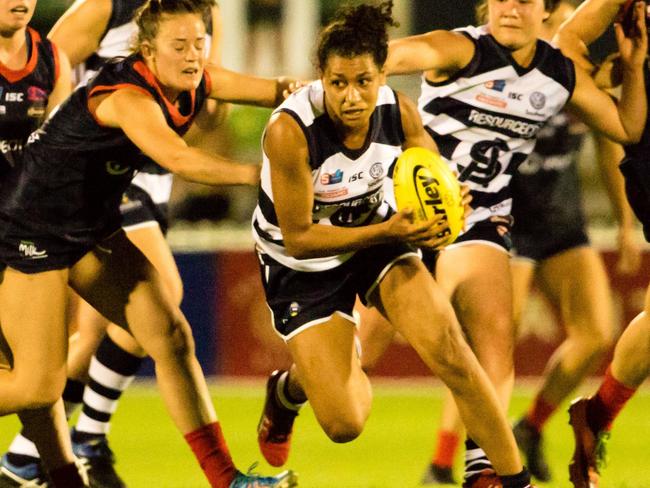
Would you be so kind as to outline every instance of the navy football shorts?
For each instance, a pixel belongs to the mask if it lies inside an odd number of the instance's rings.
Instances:
[[[568,250],[589,245],[590,241],[585,229],[581,226],[573,228],[553,229],[544,235],[528,233],[517,233],[515,223],[515,227],[512,233],[513,250],[513,255],[520,258],[536,262],[540,262]]]
[[[504,251],[509,253],[512,246],[511,235],[509,232],[501,236],[497,230],[497,226],[502,224],[495,223],[488,221],[481,221],[476,223],[466,232],[461,235],[451,244],[446,248],[450,248],[471,243],[486,243],[495,247],[502,248]],[[435,273],[436,262],[440,251],[423,249],[422,252],[422,260],[431,273]]]
[[[305,272],[294,270],[279,263],[265,254],[259,254],[262,280],[264,286],[267,302],[271,310],[274,327],[280,336],[286,341],[308,328],[328,321],[334,314],[338,314],[355,323],[353,312],[356,296],[359,296],[364,304],[388,270],[398,261],[409,256],[419,257],[416,251],[404,243],[395,245],[380,245],[358,251],[347,261],[336,268],[319,272]]]

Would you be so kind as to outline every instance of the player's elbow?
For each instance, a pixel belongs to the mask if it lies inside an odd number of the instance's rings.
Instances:
[[[305,231],[299,230],[294,231],[284,232],[283,233],[285,249],[290,256],[296,259],[307,259],[317,257],[319,256],[318,251],[311,243]]]

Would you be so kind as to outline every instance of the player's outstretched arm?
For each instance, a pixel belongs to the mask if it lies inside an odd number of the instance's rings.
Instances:
[[[576,10],[562,25],[553,40],[561,49],[564,54],[574,60],[577,65],[590,72],[595,68],[589,57],[588,46],[601,36],[616,18],[623,6],[628,0],[586,0]]]
[[[120,89],[111,94],[99,103],[95,111],[96,118],[104,125],[122,129],[129,139],[145,154],[161,166],[187,180],[212,185],[237,185],[241,184],[256,185],[259,180],[259,166],[252,164],[245,164],[210,155],[198,149],[189,147],[182,138],[169,127],[159,106],[149,95],[130,89]]]
[[[387,75],[405,74],[423,71],[432,71],[435,77],[450,76],[465,66],[471,61],[475,48],[473,42],[460,33],[441,30],[437,30],[428,33],[394,40],[389,43],[388,57],[384,69]]]
[[[297,81],[291,78],[283,77],[272,79],[260,78],[239,73],[214,65],[207,65],[206,70],[212,79],[212,85],[210,97],[228,102],[253,105],[265,107],[274,107],[280,104],[285,98],[285,94],[291,91],[291,86]]]

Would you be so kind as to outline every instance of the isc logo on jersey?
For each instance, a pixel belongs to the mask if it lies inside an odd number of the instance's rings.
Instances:
[[[439,237],[449,236],[444,244],[450,244],[455,240],[462,229],[464,224],[464,210],[459,182],[449,168],[441,159],[439,155],[425,148],[409,148],[401,154],[396,163],[393,176],[394,192],[398,209],[413,208],[416,223],[427,221],[438,215],[443,214],[448,224],[448,228],[441,233]]]

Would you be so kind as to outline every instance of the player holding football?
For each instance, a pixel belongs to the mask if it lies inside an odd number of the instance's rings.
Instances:
[[[513,357],[515,334],[512,312],[512,290],[509,257],[510,239],[501,222],[494,222],[495,217],[505,219],[511,212],[510,178],[515,169],[532,151],[537,133],[547,121],[566,105],[577,112],[588,125],[622,142],[636,141],[642,133],[637,120],[646,118],[646,104],[638,101],[644,92],[642,68],[647,44],[644,17],[637,21],[644,27],[638,34],[626,37],[619,28],[617,38],[625,67],[623,95],[618,105],[596,86],[592,78],[558,50],[539,39],[544,21],[558,4],[552,0],[488,0],[482,3],[486,11],[487,25],[448,31],[440,30],[391,42],[386,68],[388,74],[424,72],[419,108],[424,123],[451,167],[471,189],[473,211],[467,219],[465,233],[436,257],[434,269],[437,280],[450,298],[470,344],[498,392],[504,412],[508,406],[514,378]],[[477,487],[498,482],[487,456],[471,436],[466,442],[465,487]]]
[[[286,342],[294,363],[289,371],[275,371],[269,379],[264,410],[258,428],[258,440],[262,453],[271,465],[283,465],[288,458],[293,421],[307,398],[323,430],[335,442],[350,442],[361,433],[371,408],[371,389],[356,352],[353,308],[356,296],[385,315],[413,346],[423,360],[451,389],[468,430],[479,439],[495,462],[504,487],[530,487],[529,475],[521,464],[511,431],[492,388],[463,338],[449,300],[409,245],[435,248],[447,238],[437,236],[444,225],[439,216],[426,223],[413,223],[410,210],[393,213],[383,196],[383,185],[393,162],[405,147],[420,146],[436,151],[436,146],[424,130],[414,104],[385,85],[384,63],[387,55],[387,27],[393,25],[391,0],[376,6],[362,5],[340,11],[336,19],[321,32],[316,49],[320,79],[294,93],[272,114],[263,139],[264,157],[261,189],[253,223],[264,287],[276,331]]]

